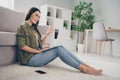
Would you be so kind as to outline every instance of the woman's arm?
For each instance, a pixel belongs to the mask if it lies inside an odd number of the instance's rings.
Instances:
[[[26,45],[22,48],[21,47],[22,50],[32,53],[42,53],[42,51],[49,49],[46,47],[39,50],[35,49],[32,48]]]
[[[48,28],[48,29],[42,40],[42,44],[44,44],[45,43],[48,36],[50,34],[55,31],[55,28],[52,27]]]
[[[32,53],[39,53],[43,51],[35,49],[34,49],[30,47],[25,45],[22,49],[21,47],[22,50]]]
[[[44,44],[45,43],[47,38],[49,35],[50,34],[46,33],[43,38],[42,40],[42,44]]]

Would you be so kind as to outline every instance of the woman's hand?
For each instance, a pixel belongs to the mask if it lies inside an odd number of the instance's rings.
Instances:
[[[50,48],[50,44],[46,43],[47,44],[42,45],[42,48],[39,53],[43,53],[41,52],[44,51]]]
[[[55,31],[55,28],[53,27],[49,27],[46,33],[46,34],[50,34]]]
[[[50,34],[55,31],[55,28],[53,27],[49,27],[47,30],[47,31],[42,40],[42,44],[44,44],[45,43],[47,38],[49,35]]]
[[[42,51],[44,51],[50,48],[48,46],[44,46],[41,50],[40,49],[38,53],[42,53]]]
[[[49,49],[49,48],[50,47],[46,46],[42,48],[43,51]]]

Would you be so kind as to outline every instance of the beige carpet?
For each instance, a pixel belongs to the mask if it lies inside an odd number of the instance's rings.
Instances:
[[[70,67],[65,64],[58,58],[51,63],[43,67],[35,67],[21,66],[17,64],[16,64],[2,68],[0,68],[0,80],[120,80],[120,59],[104,57],[100,57],[95,55],[81,54],[82,55],[76,54],[79,58],[92,66],[94,66],[94,67],[99,69],[103,69],[103,75],[99,76],[95,76],[87,74],[82,73],[79,71],[75,69]],[[36,70],[42,70],[47,72],[47,74],[39,74],[34,71]]]

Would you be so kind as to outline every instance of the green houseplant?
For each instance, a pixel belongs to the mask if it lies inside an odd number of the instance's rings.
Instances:
[[[93,13],[92,4],[92,2],[87,2],[89,3],[82,1],[80,1],[79,4],[74,7],[73,16],[72,15],[73,19],[77,19],[78,22],[76,23],[78,23],[77,26],[73,26],[78,28],[77,29],[78,33],[79,32],[78,36],[79,34],[81,35],[77,37],[77,43],[83,44],[84,42],[84,40],[85,36],[84,38],[85,34],[85,29],[92,29],[92,26],[94,22],[94,17],[95,17]],[[78,38],[80,38],[80,41],[78,41]]]

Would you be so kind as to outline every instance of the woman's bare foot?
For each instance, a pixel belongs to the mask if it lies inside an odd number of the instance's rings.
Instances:
[[[102,74],[102,70],[95,70],[96,74],[95,72],[95,75],[101,75]]]
[[[98,75],[102,74],[102,70],[97,70],[94,68],[86,64],[82,64],[85,66],[89,68],[93,69],[97,71],[97,74],[100,74]]]
[[[102,70],[97,70],[93,68],[83,65],[80,65],[80,71],[87,74],[96,75],[101,75],[102,74]]]
[[[96,69],[92,67],[84,63],[85,64],[81,64],[89,68]]]

